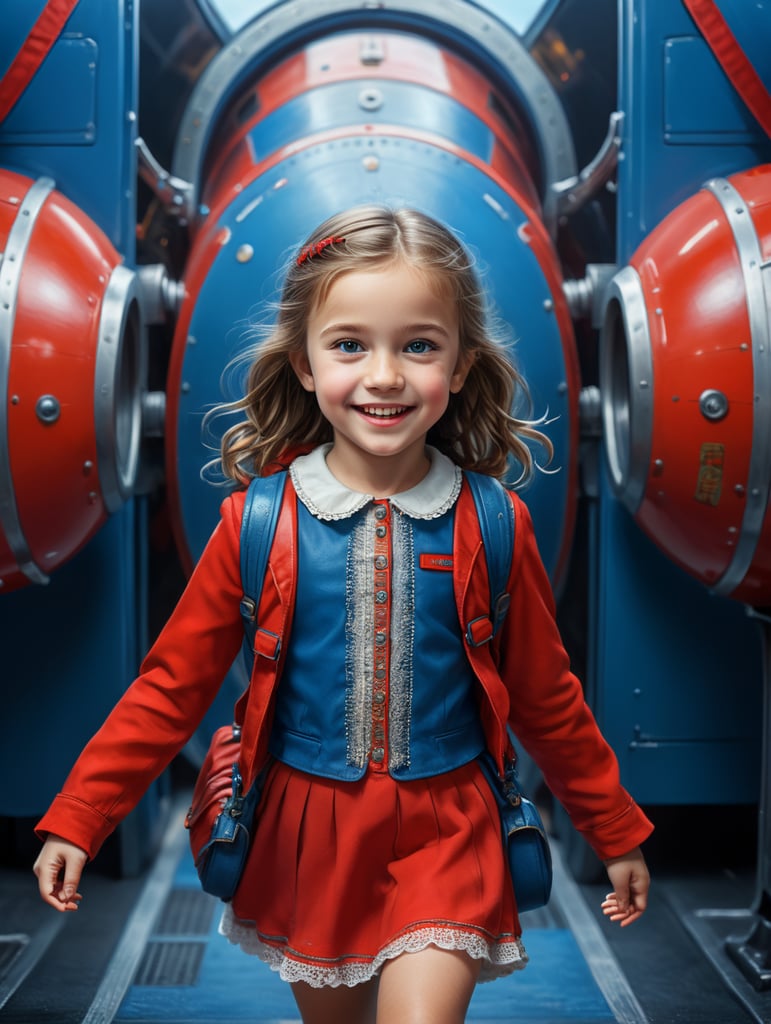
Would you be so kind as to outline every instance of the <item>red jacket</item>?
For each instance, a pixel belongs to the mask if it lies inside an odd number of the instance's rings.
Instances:
[[[76,844],[93,857],[112,830],[132,810],[150,784],[182,748],[201,721],[242,644],[239,538],[244,493],[239,491],[222,502],[220,520],[171,617],[142,664],[140,674],[79,757],[64,786],[37,827],[38,834],[54,833]],[[513,494],[516,516],[515,545],[509,587],[512,605],[495,641],[498,667],[485,675],[481,713],[489,748],[499,756],[505,748],[507,723],[541,768],[547,783],[601,859],[625,854],[651,834],[652,825],[620,784],[617,759],[600,733],[572,671],[556,625],[553,595],[537,549],[530,514],[522,501]],[[293,609],[296,517],[294,490],[288,482],[257,618],[269,630],[288,637]],[[454,585],[462,621],[474,618],[474,610],[489,603],[489,585],[473,501],[464,486],[456,511]],[[266,756],[273,688],[281,665],[259,656],[259,639],[242,740],[245,786]],[[478,650],[492,658],[490,644]]]

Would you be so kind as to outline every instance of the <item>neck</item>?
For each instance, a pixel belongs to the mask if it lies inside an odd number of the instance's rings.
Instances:
[[[338,481],[358,493],[370,494],[377,498],[385,498],[408,490],[417,485],[427,475],[431,463],[422,443],[419,449],[411,457],[406,451],[393,456],[382,456],[375,459],[367,458],[358,458],[350,452],[343,452],[338,445],[334,445],[327,455],[327,465]]]

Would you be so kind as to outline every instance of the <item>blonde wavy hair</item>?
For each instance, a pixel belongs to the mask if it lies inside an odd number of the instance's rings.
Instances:
[[[429,432],[426,440],[463,468],[504,478],[512,456],[522,467],[517,484],[525,483],[534,473],[535,459],[525,439],[538,443],[547,452],[546,464],[554,454],[551,442],[532,421],[514,417],[514,403],[530,412],[530,399],[526,384],[507,355],[504,341],[493,328],[471,257],[448,229],[434,219],[416,210],[369,206],[355,208],[329,218],[310,235],[300,253],[326,242],[312,258],[293,259],[286,273],[275,326],[265,340],[259,343],[249,370],[244,398],[218,406],[206,416],[243,414],[243,418],[224,432],[218,464],[226,477],[242,485],[252,476],[262,475],[271,464],[285,464],[297,452],[333,440],[331,427],[321,413],[314,393],[304,390],[290,362],[290,354],[304,351],[308,318],[342,274],[374,269],[399,259],[434,278],[439,292],[457,304],[461,362],[470,367],[461,391],[451,395],[446,411]]]

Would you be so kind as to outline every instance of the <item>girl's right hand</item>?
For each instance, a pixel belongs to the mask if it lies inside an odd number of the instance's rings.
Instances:
[[[78,889],[83,868],[88,858],[86,852],[79,847],[50,833],[34,865],[33,870],[38,879],[40,895],[45,902],[61,912],[77,910],[82,897]]]

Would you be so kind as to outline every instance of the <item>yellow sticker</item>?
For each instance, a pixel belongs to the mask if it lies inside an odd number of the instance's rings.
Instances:
[[[722,486],[725,446],[717,443],[705,443],[701,445],[700,456],[700,463],[696,489],[694,497],[696,501],[714,506],[719,504]]]

